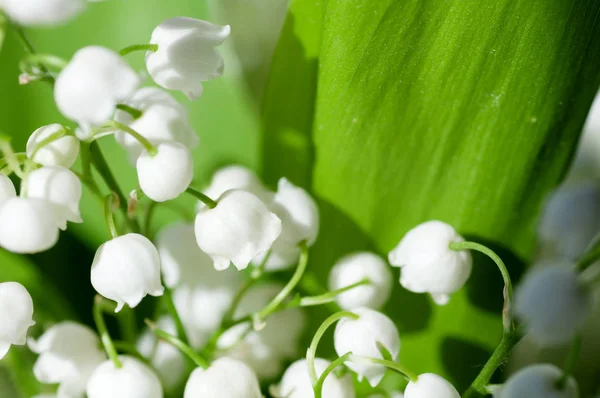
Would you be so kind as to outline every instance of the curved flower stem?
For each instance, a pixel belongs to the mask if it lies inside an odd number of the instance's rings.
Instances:
[[[573,372],[577,363],[581,349],[582,337],[579,335],[574,338],[569,351],[568,356],[565,362],[563,375],[558,381],[556,385],[559,390],[564,390],[567,384],[568,380],[570,376]]]
[[[119,234],[114,220],[113,211],[116,207],[117,209],[119,204],[119,199],[116,193],[112,192],[105,197],[104,204],[104,212],[105,220],[110,237],[113,239],[119,236]]]
[[[288,297],[301,279],[306,269],[308,261],[308,247],[305,241],[299,244],[301,251],[301,253],[298,266],[292,277],[285,286],[270,303],[261,310],[253,315],[253,323],[256,328],[260,329],[260,326],[268,316],[276,310]]]
[[[120,359],[118,358],[118,354],[107,328],[103,317],[103,313],[109,305],[102,296],[96,294],[93,307],[93,317],[104,348],[109,358],[114,364],[116,368],[121,368],[122,366]]]
[[[355,320],[359,318],[357,314],[347,311],[340,311],[327,318],[320,326],[316,332],[307,351],[306,359],[308,366],[308,370],[311,382],[314,387],[318,381],[314,362],[318,345],[322,337],[329,327],[341,319],[347,317],[351,318]]]
[[[193,196],[199,200],[207,206],[212,209],[216,207],[217,206],[217,202],[201,192],[191,187],[188,187],[185,192]]]
[[[4,134],[0,134],[0,151],[3,155],[7,166],[20,178],[23,179],[25,176],[21,168],[20,162],[15,154],[11,144],[10,145],[11,138]]]
[[[589,267],[597,262],[600,257],[600,235],[595,238],[593,242],[583,255],[579,259],[576,264],[576,268],[579,272],[583,272]]]
[[[205,369],[209,367],[208,361],[195,352],[191,347],[180,340],[174,336],[160,329],[152,322],[146,319],[145,322],[154,334],[161,339],[176,347],[183,353],[189,357],[199,368]]]
[[[106,123],[103,127],[106,128],[114,128],[118,130],[122,131],[130,135],[138,141],[144,148],[150,156],[156,155],[157,151],[156,147],[146,138],[142,135],[127,125],[114,120],[113,120]]]
[[[495,262],[502,275],[504,282],[504,306],[502,314],[503,318],[503,325],[505,333],[507,333],[514,330],[514,323],[512,311],[513,291],[510,275],[503,261],[497,254],[487,247],[479,243],[466,241],[468,242],[453,242],[449,244],[450,249],[455,251],[466,250],[474,250],[486,255]]]
[[[167,287],[163,280],[164,292],[163,299],[167,309],[167,311],[171,316],[175,324],[177,333],[177,337],[185,344],[189,344],[189,340],[183,323],[176,308],[174,303],[171,288]]]
[[[124,48],[119,51],[120,56],[124,56],[130,53],[138,51],[150,51],[154,52],[158,50],[158,45],[156,44],[135,44]]]
[[[126,104],[116,104],[116,109],[120,110],[129,114],[134,119],[139,119],[143,114],[142,110],[137,109]]]
[[[360,363],[366,363],[380,365],[384,366],[389,369],[393,370],[400,374],[410,381],[417,381],[418,375],[402,366],[396,362],[391,360],[378,358],[360,356],[356,355],[349,355],[351,356],[347,359],[351,362]]]
[[[339,366],[343,365],[345,361],[347,361],[352,355],[351,351],[343,355],[335,360],[328,366],[327,366],[319,377],[316,383],[314,383],[313,388],[314,394],[314,398],[322,398],[322,391],[324,383],[328,375]]]
[[[21,27],[14,24],[12,24],[14,30],[26,53],[30,55],[36,55],[37,53],[33,45]],[[46,76],[45,80],[52,86],[54,85],[55,81],[54,77],[46,67],[44,64],[38,64],[40,69]]]
[[[367,278],[360,281],[342,288],[330,291],[321,295],[304,297],[300,298],[298,305],[300,307],[304,307],[320,305],[330,303],[335,301],[336,297],[345,292],[353,289],[360,286],[371,284],[371,281]]]
[[[50,54],[30,53],[22,59],[20,63],[20,67],[22,71],[28,71],[32,66],[37,67],[41,69],[40,66],[44,66],[47,69],[50,67],[61,70],[69,63],[67,61],[57,56]],[[43,73],[48,73],[47,71]]]

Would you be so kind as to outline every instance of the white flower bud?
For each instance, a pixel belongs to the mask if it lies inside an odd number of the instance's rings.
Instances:
[[[200,397],[205,398],[262,398],[262,395],[257,378],[253,371],[248,366],[241,362],[232,358],[223,357],[214,361],[209,368],[205,369],[198,368],[193,371],[185,387],[184,398],[196,398]]]
[[[110,118],[117,104],[129,98],[135,91],[141,80],[134,70],[114,51],[98,46],[89,46],[77,51],[67,66],[61,71],[56,80],[54,91],[55,101],[62,114],[69,118],[78,122],[85,131],[91,126],[101,125]]]
[[[86,4],[85,0],[0,0],[0,7],[9,17],[13,21],[20,25],[27,26],[45,26],[58,25],[66,22],[81,13],[85,8]]]
[[[265,204],[256,196],[248,192],[240,190],[233,190],[225,192],[219,199],[217,206],[212,209],[207,206],[198,212],[195,222],[195,232],[198,246],[213,259],[215,269],[220,270],[227,269],[231,261],[238,270],[245,269],[253,258],[267,251],[281,232],[281,220],[274,214],[270,212]]]
[[[180,143],[172,142],[166,142],[156,146],[157,154],[151,155],[145,151],[138,157],[136,166],[139,184],[143,192],[151,199],[157,202],[162,202],[176,198],[188,188],[193,178],[193,159],[190,150]]]
[[[360,308],[351,311],[360,317],[358,319],[344,318],[338,321],[334,334],[334,346],[339,357],[351,351],[354,355],[384,359],[379,347],[383,347],[397,360],[400,348],[400,339],[398,331],[392,320],[382,313],[366,308]],[[357,373],[359,381],[366,378],[370,385],[374,387],[379,384],[384,375],[386,370],[384,366],[365,362],[357,363],[347,361],[346,366]]]
[[[47,250],[55,245],[58,240],[59,232],[57,225],[57,220],[54,206],[47,201],[34,198],[26,198],[16,197],[0,203],[0,246],[12,252],[19,253],[37,253]]]
[[[17,282],[4,282],[0,284],[0,360],[6,355],[11,345],[24,345],[26,342],[28,329],[36,323],[32,320],[33,314],[33,302],[31,296],[24,286]]]
[[[279,398],[313,398],[314,394],[308,371],[308,363],[304,358],[291,364],[285,372],[279,385],[272,388],[272,394]],[[352,378],[349,374],[339,377],[333,372],[327,376],[323,386],[322,396],[329,398],[354,398],[356,395],[353,383]],[[331,363],[325,359],[315,358],[314,363],[317,376],[320,376],[322,373]]]
[[[37,340],[29,339],[29,347],[36,353],[40,354],[34,366],[33,371],[35,376],[39,382],[47,384],[60,384],[58,391],[58,397],[83,397],[88,380],[95,368],[105,361],[106,357],[101,347],[99,339],[95,332],[88,327],[71,321],[65,321],[51,327]]]
[[[219,198],[222,194],[229,190],[237,189],[246,191],[255,195],[262,200],[270,200],[271,193],[267,189],[253,171],[243,166],[237,165],[230,165],[217,170],[213,175],[210,184],[202,192],[209,197],[215,199]],[[198,206],[197,211],[205,206],[202,202],[198,202]]]
[[[91,282],[96,291],[105,297],[117,302],[116,312],[120,311],[126,302],[131,308],[138,305],[141,300],[148,294],[155,296],[161,296],[164,290],[161,284],[160,269],[160,257],[154,245],[145,237],[139,234],[132,233],[114,238],[101,245],[96,252],[91,269]]]
[[[536,364],[522,369],[510,377],[494,394],[494,398],[579,398],[579,391],[577,383],[573,377],[569,376],[563,389],[558,389],[557,384],[563,375],[563,371],[555,366],[550,364]]]
[[[77,176],[70,170],[59,166],[46,166],[33,171],[28,176],[26,183],[26,192],[28,197],[41,199],[45,200],[54,205],[54,212],[58,227],[64,230],[67,226],[67,221],[79,223],[83,221],[81,218],[79,210],[79,204],[82,194],[82,187],[81,182]]]
[[[1,173],[0,174],[0,203],[8,199],[16,197],[16,191],[14,185],[9,177]]]
[[[128,356],[118,356],[123,366],[120,368],[116,368],[113,362],[109,360],[97,367],[91,376],[87,386],[87,394],[88,398],[163,398],[163,390],[159,379],[152,369],[135,358]]]
[[[143,87],[135,92],[133,96],[125,103],[130,106],[143,112],[139,119],[134,119],[129,113],[119,110],[115,112],[114,119],[132,128],[155,145],[166,142],[179,142],[189,149],[197,147],[199,142],[199,138],[190,123],[187,110],[168,93],[158,88],[152,87]],[[138,140],[122,131],[118,131],[114,134],[118,143],[127,149],[131,160],[134,164],[144,149]]]
[[[365,279],[370,280],[369,284],[355,287],[337,296],[336,301],[342,309],[350,310],[361,307],[366,307],[374,309],[379,309],[386,303],[390,295],[392,287],[392,274],[387,263],[379,256],[373,253],[367,252],[360,252],[347,255],[338,260],[330,272],[329,277],[329,290],[335,290],[343,288],[359,282]]]
[[[515,313],[524,323],[526,328],[536,342],[543,344],[557,344],[571,340],[582,327],[585,322],[590,310],[590,293],[580,280],[574,269],[568,266],[553,265],[551,266],[541,266],[532,270],[518,287],[515,296]]]
[[[69,169],[75,162],[79,153],[80,146],[77,138],[71,135],[66,135],[45,145],[40,147],[43,141],[49,138],[54,134],[62,130],[63,126],[59,124],[52,124],[38,128],[32,133],[28,140],[26,147],[26,151],[28,158],[35,162],[44,166],[61,166]]]
[[[403,287],[410,291],[417,293],[429,293],[437,304],[444,305],[449,301],[450,295],[463,287],[470,275],[472,267],[472,260],[469,250],[453,251],[448,246],[454,242],[461,242],[465,240],[450,225],[439,221],[428,221],[417,226],[408,232],[394,249],[389,253],[388,260],[392,266],[402,267],[400,282]]]
[[[410,381],[407,386],[404,393],[405,398],[460,398],[459,394],[453,385],[440,376],[430,373],[426,373],[418,376],[418,381]]]
[[[220,54],[216,51],[215,47],[221,44],[230,34],[230,26],[219,26],[205,21],[183,17],[174,17],[166,20],[156,27],[152,33],[150,43],[158,45],[158,51],[148,51],[146,55],[146,67],[153,80],[159,85],[167,89],[183,91],[192,100],[199,98],[202,92],[202,81],[210,80],[221,76],[224,70],[224,61]]]

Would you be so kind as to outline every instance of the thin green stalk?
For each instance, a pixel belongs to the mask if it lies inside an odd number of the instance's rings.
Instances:
[[[333,290],[323,294],[315,296],[303,297],[299,301],[298,306],[303,307],[313,306],[325,304],[335,301],[336,297],[343,293],[353,289],[357,287],[370,284],[372,282],[367,278],[355,283],[339,289]]]
[[[217,202],[201,192],[191,187],[188,187],[185,192],[193,196],[202,202],[211,209],[216,207],[217,206]]]
[[[155,324],[148,320],[144,321],[156,336],[174,346],[187,356],[200,368],[205,369],[209,367],[209,364],[207,360],[198,354],[189,346],[176,337],[162,330],[157,328]]]
[[[566,386],[569,378],[573,373],[577,363],[580,354],[582,342],[582,337],[579,335],[574,338],[572,343],[566,360],[563,369],[564,371],[562,377],[558,381],[556,385],[559,390],[563,390]]]
[[[30,53],[21,60],[20,65],[21,70],[27,71],[31,69],[32,66],[40,68],[40,64],[47,68],[51,67],[61,70],[67,65],[67,61],[57,56],[50,54]]]
[[[320,326],[313,337],[306,356],[311,383],[314,387],[318,380],[318,376],[317,376],[314,362],[319,342],[328,328],[342,318],[348,317],[355,320],[359,318],[357,314],[347,311],[340,311],[327,318]]]
[[[133,119],[137,119],[141,117],[143,113],[141,110],[137,109],[126,104],[116,104],[116,109],[123,111],[129,114]]]
[[[597,236],[591,245],[586,251],[579,259],[576,264],[576,267],[579,272],[582,272],[595,263],[600,259],[600,236]]]
[[[164,290],[163,299],[167,309],[167,311],[171,316],[176,326],[177,336],[180,340],[186,344],[189,344],[189,340],[183,323],[176,308],[174,303],[171,289],[163,282]]]
[[[0,137],[0,150],[2,153],[7,166],[20,178],[23,179],[25,176],[23,172],[19,161],[10,143],[10,137],[2,134]]]
[[[124,48],[118,52],[122,56],[124,56],[133,52],[140,51],[150,51],[154,52],[158,50],[158,45],[156,44],[135,44]]]
[[[26,35],[23,29],[17,25],[13,24],[13,29],[15,32],[24,49],[29,55],[33,55],[37,54],[37,53],[33,45]],[[39,63],[38,66],[42,72],[46,75],[44,80],[48,81],[51,86],[53,86],[55,82],[55,79],[45,65]]]
[[[513,289],[510,275],[502,259],[493,251],[484,245],[474,242],[470,242],[452,242],[449,246],[451,250],[459,251],[462,250],[474,250],[484,254],[494,261],[502,275],[504,282],[504,305],[502,314],[503,318],[503,325],[505,333],[508,333],[514,330],[514,321],[512,311],[513,293]]]
[[[111,240],[119,236],[119,235],[114,219],[113,213],[113,209],[118,207],[119,199],[117,195],[114,192],[109,194],[105,197],[104,206],[104,211],[105,221]]]
[[[156,155],[157,151],[156,147],[145,137],[127,125],[114,120],[113,120],[106,123],[103,128],[107,127],[108,128],[114,128],[124,132],[130,135],[138,141],[144,148],[150,156]]]
[[[382,365],[389,369],[396,371],[410,381],[417,381],[418,376],[415,372],[410,371],[401,365],[394,361],[386,359],[377,358],[360,356],[356,355],[351,355],[349,358],[349,362],[362,363],[368,362],[370,364]]]
[[[327,366],[319,377],[317,381],[313,386],[314,398],[322,398],[322,391],[324,383],[329,374],[339,366],[343,365],[351,356],[353,353],[349,352],[334,360],[329,366]]]
[[[135,313],[132,308],[124,307],[117,316],[117,320],[119,324],[119,328],[121,332],[122,337],[128,342],[132,344],[136,343],[137,337],[137,330]]]
[[[96,295],[93,307],[93,317],[104,348],[108,356],[117,368],[121,368],[122,366],[120,359],[118,358],[118,354],[109,333],[105,322],[103,317],[103,313],[106,307],[105,300],[100,295]]]

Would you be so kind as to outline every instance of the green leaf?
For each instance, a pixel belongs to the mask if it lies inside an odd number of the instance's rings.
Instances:
[[[265,99],[266,151],[265,173],[272,181],[279,175],[302,170],[302,178],[293,179],[312,189],[321,200],[322,226],[319,240],[312,252],[311,264],[323,279],[336,259],[350,250],[371,249],[385,255],[409,229],[426,220],[439,219],[453,224],[463,235],[493,247],[506,260],[514,278],[518,277],[525,261],[531,260],[535,243],[535,225],[542,200],[561,179],[574,152],[583,122],[599,84],[600,48],[599,3],[582,0],[531,1],[527,2],[460,0],[357,0],[325,2],[322,23],[313,24],[313,36],[321,36],[317,79],[273,73],[270,84],[273,88]],[[387,310],[400,325],[402,341],[401,362],[418,372],[436,372],[450,378],[460,389],[467,386],[500,338],[502,290],[500,274],[481,256],[475,256],[474,272],[468,286],[443,307],[435,306],[426,296],[409,293],[397,286]],[[301,128],[307,144],[279,159],[284,128],[269,134],[269,125],[288,126],[311,120],[284,110],[303,108],[315,92],[313,129]],[[281,54],[289,53],[292,43],[303,43],[289,25],[297,20],[292,9],[272,67],[275,72],[290,66]],[[284,87],[305,87],[305,94],[286,95]],[[282,109],[275,117],[269,109]]]

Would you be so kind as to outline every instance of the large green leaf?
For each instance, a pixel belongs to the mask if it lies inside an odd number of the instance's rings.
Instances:
[[[600,3],[583,0],[528,1],[428,0],[354,0],[325,2],[322,21],[313,25],[312,35],[321,37],[317,79],[309,74],[292,76],[276,72],[291,64],[284,58],[294,44],[309,48],[292,27],[300,18],[292,9],[277,51],[265,107],[265,175],[303,172],[295,181],[311,188],[320,199],[323,223],[319,241],[313,251],[313,266],[324,277],[335,259],[348,251],[369,248],[385,254],[416,224],[433,218],[449,222],[470,238],[484,242],[502,253],[515,277],[533,253],[535,224],[541,202],[562,177],[575,148],[584,119],[599,83],[600,53]],[[444,307],[435,306],[425,296],[412,294],[397,288],[388,309],[399,324],[403,338],[401,360],[417,372],[432,371],[447,376],[463,389],[500,337],[501,280],[491,264],[478,255],[470,284]],[[269,126],[299,125],[306,143],[283,161],[276,158],[284,149],[285,129],[269,133]],[[315,92],[314,113],[308,119],[291,112],[269,112],[269,109],[305,109]],[[306,88],[286,95],[287,86]],[[315,1],[297,1],[307,7]]]

